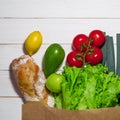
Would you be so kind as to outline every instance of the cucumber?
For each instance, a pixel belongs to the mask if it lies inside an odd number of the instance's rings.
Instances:
[[[117,49],[117,54],[116,59],[117,57],[116,70],[116,74],[120,76],[120,33],[118,33],[117,36],[117,47],[116,45]]]
[[[113,37],[108,36],[108,38],[106,42],[106,65],[108,68],[108,72],[114,72],[115,74],[115,61],[114,50]]]

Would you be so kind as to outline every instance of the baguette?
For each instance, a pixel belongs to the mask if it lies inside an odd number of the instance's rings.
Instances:
[[[27,55],[23,55],[18,58],[14,59],[11,64],[11,69],[12,67],[13,74],[17,83],[18,87],[20,91],[23,95],[25,101],[45,101],[49,106],[53,107],[54,105],[54,99],[50,94],[45,87],[45,82],[46,80],[43,73],[40,69],[38,65],[35,62],[33,58]]]

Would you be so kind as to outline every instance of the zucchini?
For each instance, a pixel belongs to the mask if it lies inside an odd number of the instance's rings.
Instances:
[[[108,68],[108,72],[114,72],[115,74],[115,61],[114,50],[113,37],[108,36],[108,40],[106,42],[106,65]]]
[[[117,52],[116,60],[117,58],[116,70],[116,74],[119,75],[120,75],[120,33],[118,33],[117,36],[117,42],[116,40],[117,43],[116,48],[117,46],[116,51],[117,49],[116,53]]]

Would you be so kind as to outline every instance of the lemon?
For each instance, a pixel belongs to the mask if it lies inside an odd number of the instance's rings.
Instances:
[[[30,56],[31,56],[38,51],[42,43],[42,36],[40,32],[38,31],[32,31],[34,32],[30,33],[25,41],[24,45],[26,50]]]

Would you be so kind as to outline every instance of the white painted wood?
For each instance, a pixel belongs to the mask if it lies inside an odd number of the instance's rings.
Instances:
[[[13,76],[12,75],[9,71],[0,71],[0,88],[1,88],[0,92],[0,96],[3,96],[1,97],[7,96],[12,97],[10,96],[15,97],[13,96],[18,97],[19,96],[20,98],[19,94],[20,96],[18,88],[15,81]]]
[[[120,26],[119,28],[120,20],[120,19],[0,19],[0,29],[1,27],[0,36],[0,44],[15,43],[19,44],[17,43],[23,44],[28,35],[29,34],[33,31],[35,30],[39,30],[42,34],[43,38],[43,43],[46,44],[57,42],[60,43],[71,43],[73,39],[75,36],[76,35],[80,33],[85,33],[83,34],[89,35],[90,32],[95,29],[99,29],[106,32],[106,34],[114,36],[114,38],[116,37],[116,33],[119,33],[120,31]]]
[[[109,18],[116,17],[120,17],[119,10],[120,5],[120,1],[118,0],[1,0],[0,3],[0,17],[26,17],[24,18],[31,17],[39,17],[43,18],[54,17],[52,18],[61,17],[84,17],[89,18],[93,17],[98,18],[105,17],[103,18],[111,17]]]
[[[23,44],[21,45],[1,45],[0,48],[0,52],[1,58],[0,62],[1,60],[0,65],[0,70],[9,70],[10,68],[11,63],[14,59],[19,57],[23,55],[24,54],[25,54],[23,51]],[[41,69],[42,67],[42,62],[44,54],[46,50],[49,45],[50,44],[45,44],[44,46],[43,44],[37,53],[33,55],[33,57],[36,62],[40,67]],[[61,45],[65,51],[65,52],[67,56],[68,52],[70,52],[71,48],[71,44],[61,44]],[[65,60],[64,58],[63,64],[65,64]]]
[[[0,119],[3,120],[22,120],[22,105],[23,103],[20,98],[0,98]]]
[[[23,50],[23,45],[0,45],[0,56],[1,54],[0,61],[0,70],[10,70],[10,66],[12,61],[17,58],[25,54],[26,54]],[[39,49],[37,53],[36,53],[32,56],[37,64],[41,67],[39,68],[42,68],[42,65],[43,57],[48,46],[52,44],[44,44],[46,45],[42,45],[40,49]],[[62,65],[60,69],[65,65],[67,54],[72,50],[71,48],[71,44],[61,44],[61,45],[65,51],[65,57]],[[114,44],[114,47],[116,51],[116,44]]]

